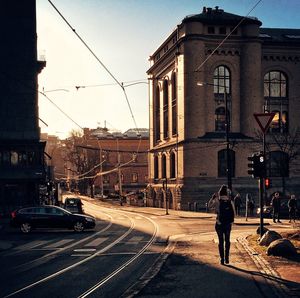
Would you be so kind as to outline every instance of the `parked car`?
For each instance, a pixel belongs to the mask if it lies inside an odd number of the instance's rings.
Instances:
[[[67,197],[64,202],[64,206],[63,204],[64,209],[65,209],[72,213],[82,214],[84,213],[83,210],[82,206],[83,204],[80,198],[72,197]]]
[[[14,227],[19,227],[23,233],[29,233],[32,229],[41,228],[55,228],[74,229],[75,232],[81,232],[85,229],[92,229],[95,227],[96,223],[95,219],[90,216],[77,214],[73,214],[65,209],[55,206],[30,206],[32,207],[27,207],[16,210],[11,213],[11,225]]]

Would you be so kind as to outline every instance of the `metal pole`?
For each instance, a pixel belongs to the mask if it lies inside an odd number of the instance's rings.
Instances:
[[[168,212],[168,201],[167,186],[167,178],[165,178],[165,184],[164,182],[165,190],[165,197],[166,211],[166,215],[170,214]]]
[[[263,235],[263,224],[264,226],[263,219],[263,209],[264,187],[265,182],[264,184],[265,177],[260,177],[259,182],[259,193],[260,203],[259,201],[260,207],[260,239]],[[263,134],[263,151],[264,165],[266,165],[266,149],[265,142],[266,144],[265,135],[265,131]]]
[[[264,226],[263,221],[263,178],[259,178],[259,196],[260,212],[260,239],[262,238],[263,234],[263,224]]]
[[[226,142],[226,165],[227,179],[227,183],[228,187],[231,191],[232,194],[232,188],[231,169],[231,163],[229,151],[229,128],[228,109],[227,90],[226,85],[224,87],[225,94],[224,92],[225,106],[225,116]]]

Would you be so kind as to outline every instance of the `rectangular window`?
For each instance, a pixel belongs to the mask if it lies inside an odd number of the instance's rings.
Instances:
[[[137,183],[138,181],[138,174],[136,173],[132,173],[132,183]]]
[[[210,25],[207,29],[208,34],[215,34],[215,28],[211,26]]]
[[[220,27],[219,30],[219,34],[226,35],[226,27]]]

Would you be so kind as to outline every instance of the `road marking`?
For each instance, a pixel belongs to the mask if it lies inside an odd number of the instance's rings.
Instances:
[[[24,244],[24,245],[17,246],[13,249],[18,250],[27,250],[35,248],[39,246],[46,245],[44,244],[49,243],[49,240],[44,240],[42,241],[33,241],[29,243]]]
[[[128,241],[129,242],[138,242],[144,239],[144,237],[142,236],[135,236],[131,237]]]
[[[92,241],[84,245],[85,246],[97,246],[99,245],[108,239],[107,237],[105,238],[101,237],[103,238],[99,238],[95,239]]]
[[[65,239],[61,240],[57,242],[55,242],[49,245],[45,246],[45,248],[60,248],[60,247],[65,245],[66,244],[71,242],[75,240],[76,239]]]
[[[91,256],[91,254],[72,254],[71,257],[87,257]]]
[[[97,250],[94,248],[87,249],[89,248],[85,249],[74,249],[74,252],[93,252]]]

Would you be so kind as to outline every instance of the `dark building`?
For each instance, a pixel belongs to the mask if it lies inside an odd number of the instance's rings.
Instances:
[[[45,143],[40,142],[40,135],[38,109],[38,91],[37,75],[46,64],[37,60],[36,8],[35,0],[18,1],[2,0],[0,6],[0,33],[1,37],[0,58],[0,140],[0,212],[5,214],[17,206],[37,202],[39,197],[39,184],[44,178],[44,149]]]

